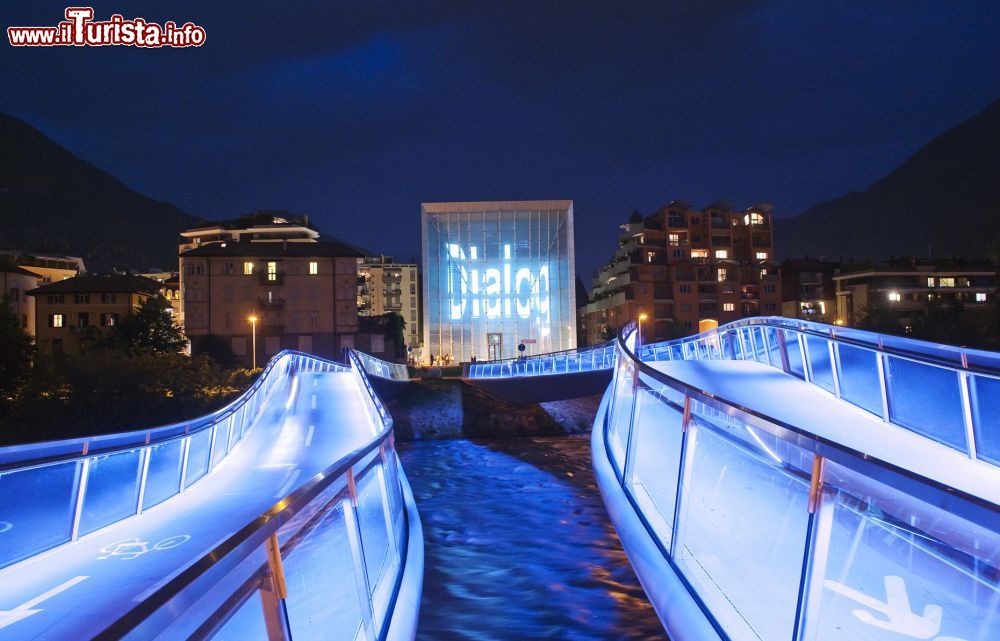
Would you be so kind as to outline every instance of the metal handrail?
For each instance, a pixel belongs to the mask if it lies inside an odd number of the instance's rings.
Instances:
[[[351,350],[357,355],[367,374],[377,376],[380,378],[399,381],[405,381],[409,380],[408,370],[405,364],[389,362],[361,351]]]

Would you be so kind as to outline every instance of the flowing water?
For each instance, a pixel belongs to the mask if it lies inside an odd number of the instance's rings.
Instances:
[[[563,640],[613,640],[666,639],[661,626],[635,577],[607,515],[590,466],[590,436],[483,441],[453,440],[400,444],[401,457],[421,515],[425,539],[425,574],[418,637],[421,641],[554,639]]]

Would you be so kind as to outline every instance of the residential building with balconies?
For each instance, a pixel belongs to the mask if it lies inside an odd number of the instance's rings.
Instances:
[[[835,323],[837,316],[836,285],[833,278],[841,264],[813,258],[786,259],[780,266],[782,290],[782,316],[830,324]]]
[[[759,315],[778,315],[781,310],[781,291],[778,265],[773,259],[772,206],[764,204],[737,210],[727,203],[715,203],[699,211],[682,201],[672,201],[647,217],[636,213],[620,229],[617,249],[610,262],[594,274],[592,299],[583,311],[588,343],[593,344],[612,337],[622,325],[646,313],[647,318],[642,327],[643,341],[661,340],[699,331],[744,317]]]
[[[852,326],[862,325],[873,310],[886,314],[896,320],[903,329],[911,328],[917,318],[926,314],[930,305],[936,303],[948,304],[959,303],[971,314],[978,315],[992,311],[997,303],[997,294],[999,283],[997,265],[991,262],[953,259],[925,259],[901,258],[878,264],[842,265],[833,277],[836,287],[837,323]]]
[[[365,317],[381,316],[388,313],[397,313],[405,320],[404,338],[406,346],[412,349],[410,356],[412,360],[419,362],[421,358],[420,350],[423,334],[421,320],[419,267],[414,263],[395,263],[391,256],[380,255],[378,256],[367,256],[358,260],[358,276],[357,303],[359,315]]]
[[[192,342],[192,352],[196,354],[210,335],[222,338],[231,348],[239,364],[248,365],[252,362],[252,348],[256,341],[258,365],[284,349],[295,349],[333,359],[340,359],[345,346],[368,351],[371,347],[367,333],[359,335],[357,301],[357,261],[363,253],[343,243],[313,240],[305,242],[210,242],[180,253],[181,290],[184,306],[185,331]]]

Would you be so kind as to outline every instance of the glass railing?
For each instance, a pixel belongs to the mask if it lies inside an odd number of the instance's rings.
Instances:
[[[1000,638],[1000,507],[988,498],[951,487],[811,433],[808,425],[793,426],[729,402],[668,376],[634,357],[635,332],[629,329],[616,343],[616,366],[593,443],[602,445],[615,477],[607,481],[620,489],[663,559],[662,571],[674,573],[719,637],[730,641],[817,641],[930,639],[936,641],[983,641]],[[743,354],[765,363],[783,352],[764,336],[783,328],[754,323],[669,347],[676,358],[691,358],[696,354]],[[787,340],[799,353],[806,377],[837,376],[829,360],[844,356],[812,334]],[[657,609],[672,637],[681,625],[676,604],[661,603]],[[892,376],[906,367],[931,367],[927,362],[896,364],[898,356],[879,352],[867,358],[888,360]],[[650,575],[648,555],[635,565],[648,591],[663,577]],[[889,392],[897,411],[914,411],[905,404],[928,402]],[[851,381],[855,371],[866,371],[877,390],[877,365],[845,366]],[[936,379],[922,387],[930,399],[939,399]],[[983,488],[983,496],[996,497],[995,487]],[[975,460],[957,459],[972,468],[982,465]],[[897,376],[890,384],[898,385],[909,379]]]
[[[289,371],[328,371],[345,367],[296,352],[282,352],[274,357],[247,391],[218,411],[195,419],[147,430],[0,448],[0,567],[4,567],[143,512],[187,491],[190,487],[211,473],[243,440],[261,410],[264,399]]]
[[[405,495],[391,429],[393,423],[371,388],[356,352],[350,351],[349,358],[377,434],[366,444],[328,467],[216,547],[105,630],[101,638],[146,639],[280,639],[290,641],[325,639],[374,641],[387,638],[407,560],[409,529],[406,504],[413,501]]]
[[[408,370],[405,364],[396,363],[392,363],[382,360],[363,352],[352,350],[363,366],[367,374],[390,380],[403,381],[409,380]]]
[[[942,345],[799,320],[764,316],[735,322],[686,339],[641,346],[642,361],[731,359],[755,361],[769,365],[814,385],[888,422],[955,448],[974,458],[1000,466],[1000,355],[990,352]]]
[[[518,376],[532,376],[570,373],[609,369],[612,367],[614,350],[612,341],[606,344],[520,358],[471,363],[467,367],[466,378],[496,378]]]

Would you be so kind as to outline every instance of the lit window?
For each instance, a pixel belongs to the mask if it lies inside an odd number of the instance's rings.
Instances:
[[[715,258],[720,259],[724,259],[728,258],[728,250],[722,249],[715,251]]]
[[[889,292],[888,295],[888,300],[890,301],[899,302],[901,299],[901,294],[898,292]]]
[[[766,260],[768,256],[767,257],[767,252],[756,252],[756,259],[761,260]]]
[[[254,271],[254,263],[250,261],[245,261],[243,267],[243,273],[246,275],[252,275]]]
[[[267,263],[267,281],[277,281],[277,262],[271,261]]]
[[[691,249],[691,258],[694,259],[708,258],[708,249]]]
[[[752,212],[744,216],[744,221],[745,225],[760,225],[764,224],[764,218],[762,214],[756,212]]]
[[[312,275],[317,275],[318,273],[318,262],[316,261],[310,261],[309,264],[309,274]]]
[[[938,287],[955,287],[955,277],[949,277],[945,278],[943,277],[939,279]]]
[[[927,280],[927,287],[934,287],[934,278],[932,277],[928,277]]]
[[[51,314],[50,317],[50,326],[56,328],[60,328],[64,326],[64,314]]]
[[[734,311],[735,309],[735,304],[730,302],[728,303],[723,303],[723,311]]]
[[[672,233],[668,235],[668,240],[671,245],[678,245],[680,242],[680,238],[679,234]]]
[[[761,269],[760,272],[760,278],[763,279],[768,275],[768,270],[766,269]]]
[[[717,278],[719,282],[722,282],[726,280],[727,276],[727,270],[725,269],[718,269],[717,272]]]
[[[987,294],[984,292],[977,292],[975,296],[976,303],[977,302],[986,302],[987,298]]]

